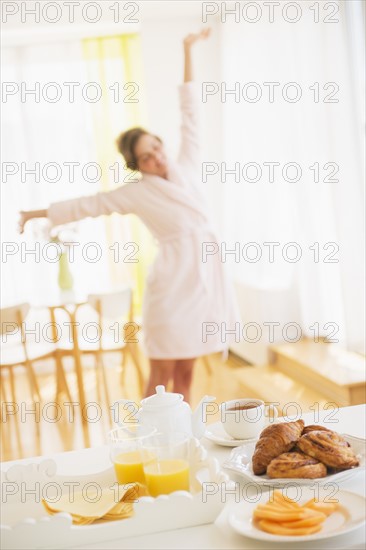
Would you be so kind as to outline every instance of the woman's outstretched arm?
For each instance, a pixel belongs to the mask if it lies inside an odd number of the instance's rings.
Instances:
[[[192,62],[191,55],[191,48],[193,44],[200,40],[205,40],[210,34],[211,30],[210,28],[206,28],[197,33],[192,33],[186,36],[183,42],[184,46],[184,82],[189,82],[193,80]]]
[[[19,228],[20,233],[23,233],[26,223],[30,220],[36,218],[45,217],[49,219],[53,226],[61,225],[80,220],[89,217],[97,217],[101,215],[108,215],[114,213],[126,214],[134,211],[134,183],[130,183],[108,192],[103,192],[90,196],[85,196],[78,198],[54,203],[47,209],[31,211],[20,211]]]

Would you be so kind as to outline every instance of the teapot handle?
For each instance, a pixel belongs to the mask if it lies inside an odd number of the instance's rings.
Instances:
[[[140,409],[138,405],[134,402],[129,400],[121,399],[114,402],[110,408],[112,412],[112,419],[114,423],[121,427],[127,424],[135,424],[139,422],[139,413]],[[129,411],[124,418],[120,419],[120,404],[123,404],[123,410]]]

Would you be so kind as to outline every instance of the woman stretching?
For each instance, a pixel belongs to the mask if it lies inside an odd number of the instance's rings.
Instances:
[[[212,229],[199,187],[201,171],[199,151],[197,120],[197,97],[192,79],[191,58],[191,48],[194,43],[208,36],[209,30],[186,36],[184,43],[185,64],[184,73],[184,83],[179,87],[182,122],[180,151],[176,161],[167,158],[161,139],[140,128],[133,128],[121,134],[117,141],[119,150],[131,170],[138,170],[142,177],[138,182],[131,182],[112,191],[51,204],[47,210],[20,212],[20,231],[23,232],[25,223],[32,218],[47,217],[53,225],[59,225],[86,218],[115,213],[124,214],[134,213],[141,219],[159,243],[158,253],[147,279],[144,299],[142,324],[144,332],[145,347],[150,361],[150,376],[146,390],[146,396],[151,395],[159,383],[166,386],[172,378],[174,391],[183,394],[188,402],[195,358],[228,348],[221,334],[222,325],[231,330],[238,319],[231,289],[226,279],[220,257],[211,255],[206,262],[202,250],[204,243],[218,242]],[[206,327],[209,323],[211,329],[206,337]]]

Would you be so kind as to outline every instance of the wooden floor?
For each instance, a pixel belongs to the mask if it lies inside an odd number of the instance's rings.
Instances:
[[[22,369],[16,370],[17,414],[6,414],[6,404],[2,403],[1,461],[11,460],[66,451],[85,447],[79,409],[77,405],[55,404],[55,377],[52,362],[37,365],[37,376],[40,385],[42,397],[37,418],[30,402],[29,387]],[[315,402],[322,408],[328,400],[318,392],[306,389],[303,385],[268,367],[252,367],[233,355],[224,363],[221,354],[209,357],[211,368],[211,374],[202,360],[197,361],[194,374],[192,393],[192,407],[196,405],[205,394],[214,395],[218,404],[226,400],[247,397],[260,398],[266,401],[278,401],[280,413],[284,411],[287,403],[296,401],[301,407],[302,413],[313,409]],[[87,413],[89,420],[88,429],[91,447],[106,443],[106,435],[110,428],[108,407],[99,394],[92,357],[84,357],[83,362],[84,384],[88,407]],[[121,383],[121,356],[110,354],[107,358],[107,375],[111,401],[123,398],[139,403],[141,397],[138,392],[138,382],[133,365],[127,362],[124,388]],[[77,403],[77,388],[71,360],[64,358],[68,382],[74,402]],[[144,373],[147,378],[148,370],[147,361],[141,356]],[[211,422],[219,419],[217,414],[210,417]],[[8,381],[4,379],[4,388],[6,393]],[[288,414],[295,414],[296,410],[289,409]]]

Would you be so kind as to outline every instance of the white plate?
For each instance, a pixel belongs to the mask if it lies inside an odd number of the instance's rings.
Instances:
[[[204,435],[206,438],[219,445],[231,447],[236,447],[244,444],[250,442],[256,442],[258,438],[242,439],[235,439],[227,434],[223,427],[221,422],[217,422],[211,424],[207,427]]]
[[[298,500],[296,496],[288,491],[287,495],[300,503],[304,503],[314,497],[320,500],[326,499],[329,502],[333,500],[339,501],[340,506],[339,510],[330,515],[325,521],[321,530],[317,533],[304,536],[288,536],[271,534],[263,531],[256,527],[252,519],[253,511],[259,503],[266,503],[269,499],[269,493],[262,494],[260,499],[254,503],[242,502],[236,505],[228,518],[229,523],[235,531],[249,538],[275,542],[287,542],[310,541],[328,538],[342,535],[358,528],[365,523],[365,509],[366,499],[362,496],[348,491],[340,490],[334,493],[334,488],[330,489],[319,488],[319,495],[317,492],[315,497],[314,491],[309,488],[303,487],[293,488],[295,491],[300,491]]]
[[[310,485],[314,483],[323,484],[330,482],[340,482],[352,477],[360,471],[365,469],[365,446],[366,440],[354,437],[343,433],[342,436],[352,447],[360,463],[358,467],[342,471],[334,474],[330,474],[323,478],[312,479],[300,478],[292,478],[272,479],[267,475],[254,475],[252,468],[252,457],[255,449],[256,441],[247,442],[232,451],[229,460],[223,463],[223,468],[233,471],[238,474],[251,481],[263,486],[282,487],[288,484],[292,484],[295,482],[299,485]]]

